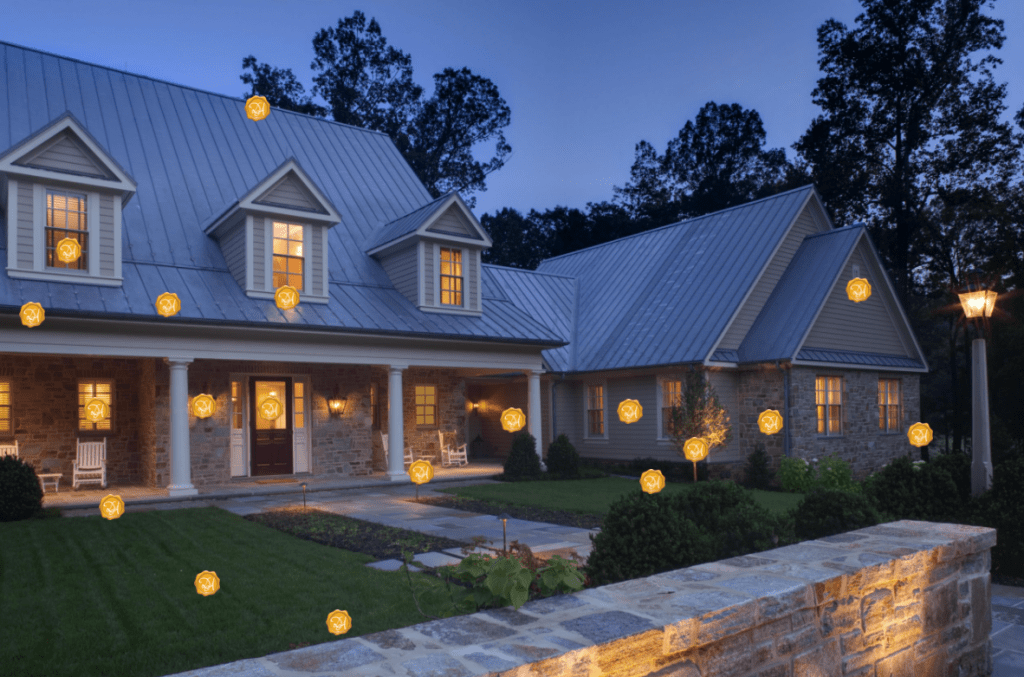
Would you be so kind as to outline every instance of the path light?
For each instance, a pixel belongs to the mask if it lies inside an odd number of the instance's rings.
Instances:
[[[507,520],[513,518],[505,512],[500,515],[496,517],[503,522],[503,549],[502,553],[507,556],[506,533]]]
[[[303,501],[304,513],[306,510],[306,486],[307,486],[305,482],[304,482],[299,486],[301,486],[303,493]]]
[[[973,399],[972,422],[972,494],[976,497],[991,488],[992,481],[986,351],[985,340],[985,327],[994,310],[997,293],[978,280],[976,275],[973,271],[967,274],[973,280],[958,294],[967,319],[973,320],[979,336],[972,341],[972,385]]]

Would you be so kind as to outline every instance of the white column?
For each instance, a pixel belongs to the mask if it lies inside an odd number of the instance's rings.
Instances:
[[[171,483],[168,487],[169,496],[197,496],[198,492],[191,482],[190,436],[188,415],[188,369],[191,359],[167,358],[170,370],[170,447]]]
[[[534,436],[536,443],[537,453],[539,457],[542,471],[547,470],[544,460],[543,438],[542,434],[543,430],[541,407],[540,376],[543,371],[531,370],[529,374],[528,399],[529,405],[528,421],[530,434]]]
[[[404,467],[404,454],[405,444],[404,440],[403,391],[402,367],[390,366],[389,371],[389,416],[388,423],[389,447],[387,451],[388,457],[388,476],[391,481],[410,481]]]
[[[988,397],[986,347],[984,338],[979,338],[972,341],[972,380],[973,400],[972,423],[972,495],[977,497],[991,488],[993,473],[990,448],[990,423]]]

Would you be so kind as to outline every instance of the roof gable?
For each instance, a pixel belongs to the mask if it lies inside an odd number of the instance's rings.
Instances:
[[[493,243],[486,232],[458,193],[453,192],[432,201],[386,224],[380,229],[375,237],[371,237],[364,246],[366,253],[373,255],[382,253],[418,236],[426,235],[458,244],[470,244],[482,248],[490,247]]]

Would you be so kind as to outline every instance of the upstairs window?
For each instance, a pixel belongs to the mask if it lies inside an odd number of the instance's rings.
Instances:
[[[879,379],[878,386],[879,430],[883,432],[900,432],[901,422],[901,412],[900,383],[898,379]]]
[[[604,407],[603,386],[599,385],[589,385],[587,394],[588,436],[594,436],[599,437],[604,435]]]
[[[816,403],[818,426],[818,434],[832,436],[841,434],[842,377],[828,377],[818,376],[816,380]]]
[[[303,278],[304,260],[303,245],[304,229],[302,225],[273,222],[273,286],[275,290],[284,285],[289,285],[301,292],[303,291]]]
[[[670,438],[672,434],[671,428],[672,420],[672,407],[681,405],[682,401],[682,380],[664,380],[662,384],[662,438]]]
[[[79,430],[84,432],[91,431],[108,431],[112,430],[113,403],[112,402],[113,382],[109,380],[79,381],[78,407]],[[97,398],[106,403],[109,415],[104,419],[97,422],[91,421],[86,414],[86,404]]]
[[[51,268],[59,268],[86,271],[88,258],[88,240],[86,210],[86,196],[67,191],[47,190],[46,197],[47,202],[46,213],[46,267]],[[75,261],[66,264],[60,260],[57,254],[57,243],[66,238],[76,240],[81,248],[81,256]]]
[[[462,251],[457,249],[440,248],[440,279],[441,303],[445,305],[454,305],[461,306],[463,302],[463,286]]]

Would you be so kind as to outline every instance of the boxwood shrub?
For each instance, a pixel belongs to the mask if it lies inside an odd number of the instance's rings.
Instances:
[[[863,495],[832,489],[816,489],[806,495],[793,512],[795,535],[800,540],[816,539],[879,524],[882,518],[869,499]]]
[[[18,521],[32,517],[42,511],[43,492],[38,478],[32,466],[20,459],[10,456],[0,457],[0,522]]]

